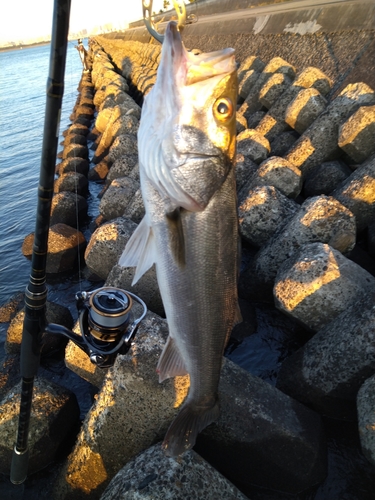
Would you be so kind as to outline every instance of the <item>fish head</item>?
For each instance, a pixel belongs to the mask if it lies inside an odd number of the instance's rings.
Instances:
[[[176,206],[195,211],[204,209],[215,192],[224,182],[233,165],[236,145],[236,106],[238,85],[234,49],[229,48],[209,53],[195,54],[186,50],[175,22],[170,22],[167,27],[162,48],[162,54],[155,85],[146,97],[138,135],[140,162],[154,186]]]

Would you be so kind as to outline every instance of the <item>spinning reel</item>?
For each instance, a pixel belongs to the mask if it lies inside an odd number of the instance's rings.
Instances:
[[[147,308],[144,302],[133,293],[114,287],[104,287],[91,292],[78,292],[75,297],[77,301],[76,305],[79,313],[79,323],[82,336],[78,335],[64,326],[50,323],[44,330],[49,333],[65,335],[89,355],[91,362],[102,368],[107,368],[114,364],[117,354],[125,354],[129,349],[138,327],[147,312]],[[142,308],[142,312],[137,318],[133,319],[134,313],[132,309],[134,305],[133,301],[137,302]]]

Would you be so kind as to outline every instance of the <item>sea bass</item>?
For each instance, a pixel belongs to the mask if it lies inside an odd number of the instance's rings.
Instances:
[[[190,377],[189,393],[180,412],[169,427],[162,446],[168,456],[177,456],[193,446],[198,433],[220,416],[217,392],[224,348],[234,324],[240,320],[237,295],[238,253],[238,221],[236,208],[235,169],[237,77],[233,48],[205,54],[194,55],[185,49],[175,22],[170,22],[167,27],[156,82],[150,93],[145,97],[138,135],[139,162],[141,189],[145,207],[145,216],[130,239],[120,260],[122,266],[137,266],[133,285],[154,262],[169,329],[169,336],[157,366],[160,382],[168,378],[188,373]]]

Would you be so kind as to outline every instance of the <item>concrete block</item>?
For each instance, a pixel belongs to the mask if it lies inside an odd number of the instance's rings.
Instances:
[[[348,166],[342,162],[337,160],[334,160],[329,162],[325,162],[318,166],[317,168],[313,169],[311,173],[307,175],[303,188],[304,195],[307,197],[312,196],[316,196],[322,194],[328,195],[340,184],[353,173]]]
[[[286,196],[292,198],[296,198],[300,193],[302,186],[302,178],[300,170],[283,158],[273,156],[262,162],[257,170],[246,185],[248,189],[258,186],[273,186]]]
[[[291,127],[301,134],[310,126],[319,115],[323,112],[327,105],[326,99],[314,88],[309,88],[300,91],[292,102],[288,106],[285,113],[285,122]]]
[[[245,72],[242,79],[239,83],[238,94],[238,104],[242,104],[244,100],[245,100],[256,83],[259,77],[260,73],[252,69]]]
[[[255,129],[258,124],[263,118],[265,116],[266,112],[260,110],[253,113],[247,118],[247,128],[250,129]]]
[[[109,152],[108,159],[113,162],[124,154],[138,154],[137,139],[135,135],[129,134],[125,134],[117,137],[114,141],[111,147]]]
[[[271,155],[276,156],[283,157],[287,151],[291,148],[298,138],[299,134],[294,131],[285,131],[276,137],[270,142],[271,150]]]
[[[275,234],[257,254],[251,264],[241,275],[241,280],[249,282],[249,286],[256,290],[258,285],[271,291],[278,271],[282,263],[292,256],[302,245],[315,242],[327,243],[341,252],[348,252],[353,249],[356,239],[356,228],[355,217],[351,212],[332,197],[321,196],[307,199],[300,208],[279,233]]]
[[[248,128],[247,121],[242,115],[237,112],[236,115],[236,133],[238,134]]]
[[[240,83],[243,80],[244,76],[249,70],[253,70],[258,72],[262,72],[265,66],[265,63],[260,59],[256,56],[248,56],[241,64],[238,70],[238,79]]]
[[[194,451],[190,451],[185,454],[177,461],[165,456],[159,444],[153,446],[136,457],[117,473],[102,495],[100,500],[120,500],[133,499],[139,495],[157,500],[185,498],[203,498],[207,500],[215,500],[222,498],[229,500],[244,500],[248,498]]]
[[[345,151],[355,162],[360,163],[364,162],[368,157],[375,153],[375,106],[362,106],[339,128],[339,136],[338,143],[339,147]]]
[[[86,200],[83,196],[67,191],[63,191],[53,196],[51,204],[50,223],[51,226],[58,224],[64,224],[76,228],[82,225],[87,218],[88,205]]]
[[[87,146],[79,144],[72,143],[64,147],[62,154],[62,158],[64,159],[73,157],[77,157],[88,160],[88,151]]]
[[[54,194],[58,193],[62,191],[68,191],[82,195],[86,195],[88,188],[88,182],[86,177],[82,174],[77,173],[73,172],[70,172],[63,174],[55,181],[54,186]]]
[[[336,418],[356,419],[356,399],[358,391],[365,380],[375,374],[375,340],[374,336],[375,324],[374,293],[351,304],[351,307],[342,312],[338,317],[318,332],[300,349],[285,360],[278,375],[277,387],[294,398],[312,407],[323,414]]]
[[[357,264],[343,256],[340,252],[323,243],[312,243],[302,247],[289,259],[280,266],[275,282],[274,289],[275,304],[278,309],[298,320],[303,325],[313,331],[318,331],[345,310],[363,294],[369,293],[375,289],[375,278]]]
[[[330,195],[334,197],[350,210],[355,215],[358,231],[362,230],[375,220],[375,156],[373,156],[347,178],[345,182],[335,189]]]
[[[270,186],[263,186],[248,190],[244,189],[239,208],[239,223],[241,236],[247,241],[256,247],[260,247],[267,243],[271,237],[285,225],[290,217],[298,210],[299,206],[294,202],[285,196],[274,187]]]
[[[118,178],[123,177],[128,177],[130,173],[138,161],[138,155],[134,154],[125,154],[118,158],[112,165],[107,177],[107,181],[111,181]]]
[[[236,177],[237,193],[239,193],[241,189],[247,180],[251,178],[258,168],[258,165],[254,162],[248,157],[243,154],[239,153],[235,156],[236,168]]]
[[[138,189],[125,209],[123,216],[133,221],[138,224],[140,223],[143,218],[145,214],[145,209],[142,194],[140,189]],[[137,182],[139,181],[134,181]]]
[[[275,73],[270,77],[260,90],[259,95],[259,99],[262,105],[268,109],[270,109],[272,106],[286,89],[292,84],[292,80],[289,77],[282,73]]]
[[[127,219],[120,217],[102,225],[94,232],[87,247],[85,254],[85,260],[86,264],[91,271],[102,279],[106,279],[113,266],[117,264],[119,257],[121,256],[126,244],[137,225],[133,222]]]
[[[362,451],[365,456],[374,467],[375,465],[375,414],[374,410],[375,406],[375,375],[373,375],[364,382],[358,392],[357,397],[358,428]]]
[[[267,158],[270,151],[270,146],[268,140],[254,130],[252,129],[246,129],[237,136],[237,152],[246,156],[256,163],[260,163]]]
[[[102,198],[99,205],[99,213],[107,220],[111,220],[123,216],[124,212],[139,188],[139,182],[136,181],[127,177],[121,177],[112,181]]]
[[[89,162],[85,159],[77,157],[70,157],[65,159],[60,163],[56,166],[56,171],[57,175],[62,175],[69,172],[76,172],[86,176],[88,175],[89,167]]]
[[[252,483],[293,492],[301,491],[321,481],[325,474],[325,447],[319,416],[288,397],[270,385],[251,375],[228,360],[224,361],[219,389],[221,404],[221,416],[216,424],[210,426],[198,437],[197,446],[202,457],[219,469],[232,482],[241,481],[243,490]],[[167,322],[149,312],[139,328],[133,347],[126,355],[118,356],[114,366],[109,369],[103,386],[92,409],[87,416],[74,448],[55,485],[56,500],[80,498],[84,495],[100,495],[114,475],[136,455],[162,439],[169,424],[176,414],[187,393],[189,385],[188,377],[177,377],[158,384],[155,368],[167,335]]]
[[[286,159],[294,164],[301,170],[304,177],[315,167],[325,161],[336,159],[339,155],[338,141],[340,125],[355,111],[362,105],[375,104],[375,93],[370,87],[363,83],[349,84],[327,107],[296,142],[286,155]]]

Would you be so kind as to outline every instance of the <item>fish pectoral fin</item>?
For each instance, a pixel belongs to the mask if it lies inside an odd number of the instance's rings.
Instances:
[[[184,405],[180,412],[171,424],[165,436],[162,446],[167,456],[175,457],[185,452],[194,446],[198,434],[207,426],[218,419],[220,414],[218,399],[213,406],[208,408],[198,408],[192,403]]]
[[[178,207],[172,211],[166,214],[167,223],[169,232],[169,241],[172,254],[175,260],[179,267],[185,267],[185,241],[181,217],[181,208]]]
[[[166,345],[165,345],[158,363],[156,371],[158,372],[159,376],[159,383],[167,379],[172,377],[185,375],[188,373],[186,369],[185,364],[172,337],[169,334],[167,341]]]
[[[152,229],[147,222],[146,217],[144,217],[132,235],[128,242],[122,255],[119,260],[119,265],[125,267],[133,267],[137,266],[135,274],[132,282],[132,286],[137,283],[137,282],[146,271],[153,265],[156,260],[156,251]]]

